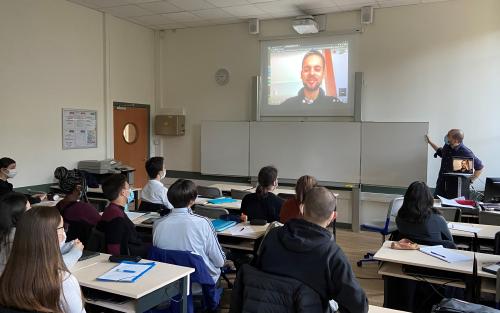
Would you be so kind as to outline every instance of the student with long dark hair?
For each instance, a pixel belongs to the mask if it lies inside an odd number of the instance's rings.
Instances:
[[[299,178],[296,183],[295,190],[295,197],[286,200],[283,205],[280,212],[280,222],[285,224],[288,220],[296,218],[302,218],[303,214],[303,210],[302,208],[305,198],[305,194],[312,188],[317,186],[317,181],[313,176],[305,175]]]
[[[0,307],[33,312],[76,313],[85,312],[82,299],[80,287],[77,280],[68,270],[63,261],[59,246],[64,237],[64,231],[63,220],[56,208],[39,206],[25,212],[17,225],[17,229],[10,256],[4,271],[0,277]]]
[[[2,273],[10,254],[16,230],[16,226],[23,213],[30,207],[30,205],[26,197],[21,193],[11,192],[0,198],[0,274]]]
[[[276,189],[278,182],[277,178],[278,174],[278,170],[273,166],[265,166],[259,171],[258,178],[258,186],[255,193],[249,194],[244,197],[241,204],[241,212],[248,217],[249,220],[258,219],[267,220],[267,222],[279,221],[280,210],[283,204],[284,200],[275,195],[272,191]]]
[[[396,219],[398,229],[402,236],[407,236],[414,240],[422,240],[430,242],[437,242],[445,240],[453,242],[453,238],[448,228],[446,220],[442,217],[439,211],[433,207],[433,196],[425,182],[416,181],[409,186],[404,196],[404,200],[402,206],[398,212]]]

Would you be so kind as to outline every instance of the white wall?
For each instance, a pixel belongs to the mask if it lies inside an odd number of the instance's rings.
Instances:
[[[375,10],[375,23],[368,26],[363,34],[357,35],[357,42],[359,47],[358,60],[355,70],[365,72],[365,81],[362,105],[363,119],[369,121],[430,121],[430,134],[439,144],[447,129],[454,127],[463,128],[466,134],[465,142],[486,164],[486,175],[500,176],[500,163],[495,160],[500,152],[497,143],[500,138],[500,125],[497,121],[500,113],[496,92],[500,83],[500,57],[500,22],[495,13],[500,11],[500,0],[456,0],[452,1]],[[249,118],[252,107],[251,98],[251,77],[260,73],[259,39],[248,34],[246,23],[172,31],[166,31],[163,41],[163,95],[162,108],[185,108],[187,116],[186,135],[182,137],[164,139],[168,168],[174,170],[200,171],[200,126],[202,120],[245,120]],[[359,24],[359,14],[355,12],[328,15],[327,31],[343,31]],[[276,36],[293,34],[288,19],[265,21],[261,24],[261,36]],[[228,85],[221,87],[215,84],[213,76],[218,67],[226,67],[232,75]],[[428,182],[434,187],[439,164],[429,150]]]
[[[18,0],[0,2],[0,106],[1,110],[0,135],[1,156],[9,156],[17,161],[19,174],[11,181],[16,187],[52,182],[53,170],[58,166],[75,167],[78,160],[87,159],[102,159],[106,157],[106,134],[112,131],[112,125],[106,122],[111,99],[129,100],[144,103],[154,100],[153,80],[145,78],[152,75],[152,31],[133,24],[112,19],[109,22],[110,45],[113,49],[109,56],[105,55],[103,14],[99,12],[62,0]],[[61,108],[93,109],[98,111],[98,147],[93,149],[62,150]],[[105,64],[111,65],[109,75],[113,80],[111,84],[105,83]],[[127,42],[126,37],[129,33],[137,43]]]

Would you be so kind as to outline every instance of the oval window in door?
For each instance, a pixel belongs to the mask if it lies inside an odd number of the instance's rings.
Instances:
[[[137,128],[135,124],[131,123],[128,123],[124,126],[123,131],[123,137],[126,143],[131,144],[132,144],[136,141],[138,136],[137,132]]]

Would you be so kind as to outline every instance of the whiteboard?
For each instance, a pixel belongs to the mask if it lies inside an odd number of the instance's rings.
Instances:
[[[249,122],[231,122],[203,121],[201,128],[201,173],[215,175],[242,176],[249,176]]]
[[[314,176],[321,181],[327,181],[351,183],[359,183],[360,171],[360,142],[361,128],[360,123],[350,122],[250,122],[250,176],[256,176],[261,167],[272,164],[278,168],[280,178],[289,179],[295,179],[306,174]]]
[[[428,122],[390,122],[386,123],[368,122],[362,122],[361,184],[368,184],[386,186],[406,187],[412,182],[418,180],[426,182],[427,177],[427,163],[428,149],[424,137],[428,132]]]

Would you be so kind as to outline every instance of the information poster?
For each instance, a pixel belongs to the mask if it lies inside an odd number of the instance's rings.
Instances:
[[[62,136],[63,150],[72,149],[97,148],[97,111],[93,110],[63,109],[62,116]]]

